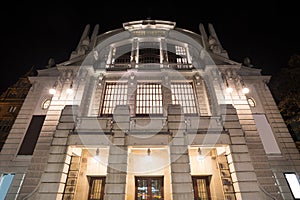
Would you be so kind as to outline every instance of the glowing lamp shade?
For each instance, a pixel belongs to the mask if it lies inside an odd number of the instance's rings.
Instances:
[[[250,88],[244,87],[242,90],[243,95],[244,94],[248,94],[250,90],[248,89]]]
[[[72,88],[68,88],[66,91],[67,94],[72,94],[73,93],[73,89]]]
[[[54,94],[56,93],[56,89],[52,88],[50,89],[49,90],[49,94],[55,95]]]
[[[229,87],[226,88],[226,93],[232,93],[233,92],[233,88]]]
[[[300,199],[300,185],[297,175],[294,173],[284,173],[286,179],[293,195],[295,199]]]

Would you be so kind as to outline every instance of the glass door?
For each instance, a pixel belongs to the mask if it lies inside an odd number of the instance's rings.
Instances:
[[[136,197],[135,199],[138,200],[163,200],[163,177],[135,177]]]

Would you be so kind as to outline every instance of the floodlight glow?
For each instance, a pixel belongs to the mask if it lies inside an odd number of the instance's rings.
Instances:
[[[53,95],[56,93],[56,89],[52,88],[50,90],[49,88],[49,93]]]
[[[226,88],[226,93],[232,93],[233,92],[233,88],[229,87]]]
[[[244,94],[248,94],[250,90],[248,89],[250,88],[244,87],[242,90],[243,95]]]
[[[67,94],[72,94],[73,93],[73,89],[72,88],[68,88],[66,91]]]

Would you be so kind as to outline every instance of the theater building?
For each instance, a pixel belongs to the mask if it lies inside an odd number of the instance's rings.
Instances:
[[[200,24],[198,34],[175,26],[175,22],[156,20],[143,20],[124,23],[121,28],[100,34],[98,24],[92,30],[90,25],[86,25],[78,45],[67,61],[38,70],[38,75],[28,77],[32,85],[18,114],[0,154],[0,199],[37,199],[50,200],[57,199],[72,200],[190,200],[291,199],[300,198],[299,187],[300,156],[276,105],[268,87],[270,76],[262,75],[261,69],[245,65],[231,60],[228,53],[222,46],[212,25]]]

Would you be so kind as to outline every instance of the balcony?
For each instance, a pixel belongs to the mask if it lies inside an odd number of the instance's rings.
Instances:
[[[194,66],[192,64],[174,63],[163,63],[165,64],[159,63],[138,63],[140,64],[132,63],[120,63],[116,64],[107,64],[106,66],[106,70],[109,71],[126,71],[129,69],[148,70],[157,70],[164,69],[183,70],[190,70],[194,69]]]

